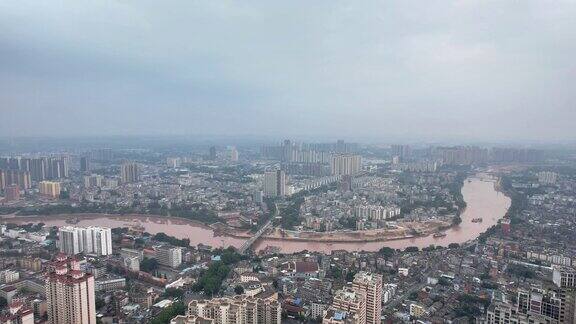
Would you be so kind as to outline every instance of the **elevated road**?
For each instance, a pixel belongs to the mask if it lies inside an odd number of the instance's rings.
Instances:
[[[271,219],[261,228],[255,233],[255,235],[250,238],[242,244],[242,246],[237,251],[241,254],[245,254],[252,246],[272,225],[272,219]]]
[[[259,229],[255,234],[255,235],[250,238],[242,244],[242,246],[237,250],[241,254],[245,254],[252,246],[266,231],[272,227],[272,224],[274,219],[279,213],[278,207],[276,203],[275,206],[275,214],[266,222],[264,226]]]

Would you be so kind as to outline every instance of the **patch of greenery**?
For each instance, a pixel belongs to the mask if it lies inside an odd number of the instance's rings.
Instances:
[[[157,260],[156,259],[146,258],[146,256],[140,264],[140,270],[151,274],[158,269],[159,264]]]
[[[171,319],[179,315],[184,315],[186,311],[187,307],[184,303],[178,302],[179,303],[175,303],[161,311],[156,317],[152,319],[150,323],[153,324],[166,324],[170,323]]]
[[[215,262],[203,273],[197,282],[193,285],[192,290],[198,292],[203,290],[206,295],[212,295],[218,293],[224,280],[228,275],[230,271],[230,267],[226,265],[222,262]]]

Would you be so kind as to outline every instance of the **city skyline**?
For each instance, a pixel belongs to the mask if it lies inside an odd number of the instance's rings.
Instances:
[[[254,2],[249,4],[176,2],[172,7],[165,4],[120,2],[104,4],[68,2],[60,6],[49,1],[42,4],[8,2],[1,5],[0,19],[6,27],[0,34],[0,86],[0,105],[7,122],[0,131],[0,137],[38,136],[179,135],[211,134],[221,136],[291,137],[295,135],[317,137],[410,138],[424,140],[512,141],[533,140],[552,142],[576,139],[571,123],[576,117],[575,98],[570,86],[576,76],[571,58],[576,51],[574,39],[576,4],[566,1],[553,3],[533,1],[517,3],[455,2],[370,2],[352,5],[340,1],[320,4]]]

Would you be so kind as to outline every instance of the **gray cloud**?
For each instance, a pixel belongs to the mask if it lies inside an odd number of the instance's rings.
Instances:
[[[0,136],[32,135],[183,134],[328,135],[342,137],[449,139],[455,138],[496,140],[523,139],[562,140],[576,138],[572,123],[576,120],[576,63],[576,1],[488,1],[472,0],[450,1],[232,1],[60,1],[0,1],[0,108],[9,121],[0,128]]]

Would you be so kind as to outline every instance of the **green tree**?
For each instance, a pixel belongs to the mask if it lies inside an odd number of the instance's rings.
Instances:
[[[150,324],[166,324],[170,323],[171,319],[179,315],[184,315],[186,311],[186,307],[184,303],[178,302],[179,303],[175,303],[161,311],[155,318],[151,320]]]
[[[151,274],[156,270],[157,270],[159,265],[157,260],[156,259],[146,258],[146,256],[140,264],[140,269],[145,272],[151,273]]]
[[[242,286],[238,285],[234,288],[234,292],[238,295],[240,295],[244,293],[244,288]]]

